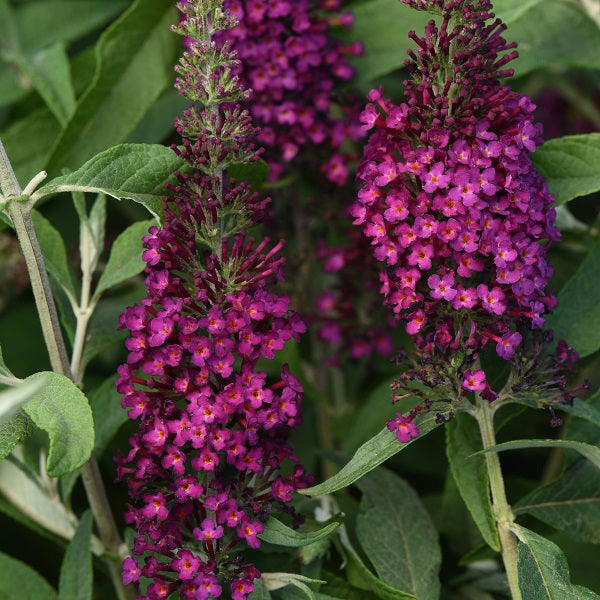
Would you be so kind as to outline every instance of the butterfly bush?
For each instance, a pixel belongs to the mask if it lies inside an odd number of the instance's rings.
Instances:
[[[411,31],[409,35],[416,45],[405,64],[410,74],[402,104],[386,99],[382,88],[372,90],[360,118],[365,131],[371,132],[356,174],[361,187],[351,211],[355,222],[370,241],[374,257],[384,266],[380,276],[383,300],[413,339],[416,348],[402,377],[395,383],[395,400],[412,395],[423,400],[407,417],[400,414],[387,425],[403,443],[419,434],[412,419],[418,412],[435,410],[441,422],[449,417],[468,392],[478,392],[491,401],[498,397],[481,365],[482,353],[489,348],[514,368],[507,388],[514,398],[523,392],[547,405],[569,396],[561,370],[571,367],[577,355],[561,343],[554,358],[541,354],[550,335],[542,331],[546,315],[557,303],[547,288],[553,271],[547,260],[550,245],[560,240],[552,197],[543,178],[536,171],[529,155],[542,143],[541,128],[533,119],[534,104],[525,96],[498,81],[513,74],[505,65],[517,55],[514,43],[506,43],[501,34],[507,27],[492,15],[490,0],[404,0],[404,4],[439,15],[439,25],[430,20],[422,37]]]
[[[228,164],[256,160],[258,154],[248,141],[256,135],[248,113],[235,104],[249,96],[231,70],[237,67],[236,53],[226,44],[216,47],[212,34],[236,27],[236,20],[215,0],[195,0],[178,5],[186,18],[174,30],[193,40],[178,65],[176,87],[191,99],[201,101],[203,109],[192,105],[176,123],[183,144],[174,150],[190,165],[186,172],[178,172],[165,200],[161,227],[153,226],[143,239],[147,297],[121,314],[120,325],[129,331],[127,363],[120,367],[117,388],[130,417],[139,421],[139,429],[130,439],[130,453],[117,458],[118,477],[126,480],[131,500],[125,519],[137,530],[132,555],[123,562],[123,583],[134,583],[145,600],[165,598],[176,592],[181,598],[202,599],[226,596],[236,600],[246,599],[260,573],[244,556],[244,548],[258,548],[265,521],[273,510],[293,513],[290,504],[294,490],[311,483],[287,442],[288,433],[300,423],[300,405],[303,388],[285,365],[277,376],[269,376],[256,365],[261,358],[268,360],[290,340],[305,331],[305,324],[291,308],[289,297],[268,290],[268,284],[282,277],[281,241],[273,246],[266,237],[257,243],[246,230],[262,218],[268,201],[251,192],[249,185],[223,176]],[[150,580],[144,590],[140,585],[140,577]]]
[[[270,176],[273,180],[279,177],[287,163],[294,159],[302,148],[324,148],[328,155],[321,169],[332,182],[342,185],[348,177],[348,163],[352,158],[351,154],[341,151],[340,147],[349,136],[359,136],[358,109],[338,106],[339,114],[334,116],[333,111],[336,85],[353,77],[353,72],[346,57],[362,53],[361,43],[345,45],[330,34],[333,27],[351,28],[353,20],[351,12],[340,14],[341,0],[250,0],[243,2],[236,0],[225,0],[225,5],[238,20],[238,25],[225,33],[221,32],[214,37],[218,43],[227,43],[238,52],[240,63],[235,69],[242,83],[254,92],[247,106],[256,123],[261,126],[256,139],[266,150],[265,157],[271,169]]]

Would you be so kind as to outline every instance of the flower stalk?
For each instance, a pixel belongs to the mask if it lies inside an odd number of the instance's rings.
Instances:
[[[504,482],[498,453],[494,451],[484,453],[492,498],[492,504],[500,540],[502,557],[513,600],[521,600],[521,595],[518,583],[517,562],[517,539],[511,529],[514,522],[514,515],[506,497]],[[493,421],[494,407],[477,393],[477,401],[472,413],[478,423],[483,446],[483,450],[488,450],[496,445]]]
[[[0,181],[3,195],[11,200],[5,210],[11,219],[24,256],[45,341],[53,371],[74,379],[59,321],[44,260],[31,215],[32,205],[22,195],[22,191],[3,146],[0,140]],[[82,480],[105,550],[105,556],[119,556],[122,544],[111,510],[95,456],[93,454],[81,470]],[[134,595],[122,585],[118,563],[107,557],[106,564],[119,600],[130,600]]]

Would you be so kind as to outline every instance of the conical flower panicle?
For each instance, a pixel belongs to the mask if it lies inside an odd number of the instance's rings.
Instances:
[[[336,87],[352,77],[353,72],[346,57],[363,53],[360,43],[345,45],[332,35],[332,27],[351,28],[353,20],[352,13],[339,14],[342,7],[340,0],[251,0],[244,2],[237,0],[225,0],[225,5],[238,20],[237,27],[214,37],[218,44],[236,51],[243,63],[234,69],[243,84],[254,92],[246,105],[255,120],[261,127],[256,139],[266,149],[265,158],[271,169],[270,178],[275,179],[281,175],[286,165],[306,148],[313,152],[324,149],[322,171],[334,183],[342,185],[348,178],[348,163],[354,158],[341,147],[350,136],[358,140],[360,133],[357,120],[359,109],[352,108],[341,102],[339,107],[348,114],[335,116],[332,108],[336,102]]]
[[[400,415],[387,425],[405,442],[418,433],[410,421],[418,411],[435,410],[442,421],[461,405],[469,391],[479,392],[490,400],[497,398],[478,362],[484,349],[491,344],[499,357],[512,363],[514,372],[523,376],[527,369],[528,392],[538,396],[541,405],[553,404],[565,396],[565,379],[547,378],[573,363],[573,356],[531,363],[527,357],[533,354],[540,356],[542,337],[536,333],[544,324],[544,315],[556,305],[556,299],[546,288],[553,271],[547,260],[549,244],[561,238],[554,222],[553,200],[542,177],[536,171],[528,154],[541,144],[541,127],[532,120],[534,106],[526,95],[520,95],[498,81],[511,72],[503,68],[517,53],[500,54],[515,47],[500,36],[505,27],[499,20],[486,24],[493,16],[488,0],[414,0],[405,3],[442,15],[440,27],[431,20],[422,38],[410,33],[418,48],[407,63],[413,78],[406,82],[405,102],[398,105],[384,98],[382,89],[370,91],[368,104],[361,116],[364,129],[372,131],[357,173],[361,188],[352,210],[354,221],[371,241],[375,258],[382,263],[381,290],[387,304],[415,341],[416,351],[405,374],[397,382],[395,399],[418,395],[424,400],[407,418]],[[513,396],[520,392],[518,377],[510,391]],[[555,382],[554,391],[547,388],[547,381]]]
[[[120,325],[129,331],[127,363],[120,367],[117,388],[130,417],[139,421],[139,429],[131,438],[129,455],[117,457],[118,477],[126,479],[132,501],[125,518],[137,531],[132,555],[124,563],[123,583],[134,583],[145,600],[163,599],[174,593],[185,599],[219,598],[228,584],[231,599],[242,600],[252,592],[254,579],[261,575],[244,557],[243,547],[258,548],[265,521],[272,511],[294,512],[289,505],[294,490],[311,482],[286,442],[290,431],[300,423],[301,385],[285,365],[278,376],[268,375],[256,366],[260,358],[270,359],[290,339],[305,331],[305,325],[291,308],[289,297],[270,292],[267,286],[282,277],[283,260],[278,253],[284,242],[271,245],[267,239],[256,242],[245,229],[262,217],[267,201],[252,193],[247,182],[238,183],[224,176],[228,163],[254,159],[256,154],[247,141],[254,131],[245,111],[221,105],[242,96],[230,71],[233,59],[226,49],[217,51],[210,37],[220,27],[231,27],[235,22],[216,0],[198,0],[181,5],[188,18],[176,28],[184,35],[199,33],[200,40],[182,61],[178,85],[191,98],[208,102],[200,112],[192,106],[175,125],[183,137],[183,146],[176,150],[193,168],[192,173],[176,173],[178,183],[167,186],[172,195],[166,197],[161,227],[152,227],[144,238],[147,297],[121,314]],[[141,576],[151,581],[140,590]]]

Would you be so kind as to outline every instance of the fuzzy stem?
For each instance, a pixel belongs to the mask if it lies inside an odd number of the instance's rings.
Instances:
[[[73,379],[70,365],[43,257],[33,224],[30,205],[26,202],[12,201],[5,210],[11,219],[23,252],[42,328],[44,339],[49,353],[52,370]],[[107,551],[112,554],[119,555],[121,541],[110,507],[94,454],[81,469],[83,483],[103,542]],[[0,183],[3,195],[8,198],[21,196],[22,191],[3,146],[0,140]],[[119,600],[128,600],[133,598],[133,591],[123,587],[121,582],[119,565],[107,558],[107,565]]]
[[[522,600],[518,582],[517,565],[517,540],[512,532],[511,527],[514,521],[514,516],[511,508],[507,501],[500,462],[497,452],[486,452],[485,457],[491,492],[493,508],[499,533],[503,561],[513,600]],[[493,411],[488,401],[478,396],[474,415],[478,423],[484,450],[496,445],[493,421]]]

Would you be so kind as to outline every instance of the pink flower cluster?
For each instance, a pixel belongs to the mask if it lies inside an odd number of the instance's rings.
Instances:
[[[406,1],[419,9],[435,9],[443,15],[440,28],[431,20],[422,39],[411,32],[418,49],[406,63],[413,78],[406,83],[405,102],[398,104],[384,98],[382,89],[371,91],[361,118],[364,129],[372,132],[357,173],[361,188],[351,211],[355,222],[370,240],[375,258],[386,266],[381,275],[381,290],[386,303],[414,338],[420,360],[430,361],[435,356],[446,356],[446,378],[460,382],[459,389],[448,387],[449,396],[477,390],[492,400],[495,396],[482,369],[471,368],[485,346],[492,342],[499,357],[511,361],[529,330],[543,327],[545,314],[555,306],[556,298],[545,290],[552,271],[547,259],[549,242],[561,239],[554,224],[555,210],[545,182],[535,169],[528,154],[541,144],[541,126],[534,124],[532,102],[497,81],[511,72],[499,70],[515,53],[501,54],[515,45],[507,44],[500,35],[505,26],[497,19],[488,25],[490,1],[456,0]],[[391,426],[402,437],[400,423]],[[438,370],[434,379],[444,379]]]
[[[387,329],[382,328],[381,321],[386,319],[386,315],[381,313],[381,306],[377,299],[378,280],[376,276],[369,277],[370,262],[368,252],[368,246],[360,232],[351,229],[348,233],[349,246],[329,246],[322,242],[316,253],[316,257],[322,266],[325,276],[331,278],[331,282],[325,291],[320,294],[316,302],[316,313],[312,318],[319,338],[328,344],[331,354],[328,362],[333,365],[339,365],[348,358],[354,361],[364,359],[374,355],[386,357],[392,355],[393,345],[388,329],[393,328],[396,322],[390,318]]]
[[[183,598],[219,597],[223,579],[231,582],[232,599],[245,599],[258,572],[234,552],[240,541],[256,549],[264,521],[272,509],[290,502],[293,490],[309,483],[303,469],[296,464],[290,477],[277,475],[282,461],[296,461],[285,439],[290,429],[298,425],[302,386],[285,366],[275,381],[255,367],[260,356],[270,360],[289,338],[296,338],[306,328],[296,313],[290,310],[289,298],[264,290],[264,281],[281,265],[274,249],[262,255],[263,244],[252,250],[253,241],[240,233],[220,260],[238,268],[225,279],[218,258],[208,252],[202,257],[196,250],[193,232],[198,214],[190,200],[190,188],[198,189],[193,183],[209,186],[208,178],[180,176],[181,185],[174,188],[177,196],[170,200],[162,228],[152,227],[144,240],[148,295],[142,303],[128,308],[120,318],[121,325],[130,331],[128,362],[120,367],[117,388],[130,417],[140,420],[140,430],[132,437],[130,454],[118,460],[118,478],[126,477],[135,506],[130,506],[125,519],[138,531],[133,551],[135,555],[147,554],[143,567],[132,557],[125,562],[124,583],[137,581],[141,575],[154,580],[146,590],[144,599],[165,598],[178,588]]]
[[[236,27],[215,36],[215,40],[220,43],[228,42],[242,63],[237,72],[244,87],[253,90],[253,95],[247,106],[255,121],[261,128],[256,141],[266,149],[265,157],[271,168],[271,178],[276,179],[301,148],[307,145],[327,148],[328,160],[322,169],[330,180],[341,185],[346,181],[348,174],[347,163],[351,157],[339,150],[342,143],[351,135],[360,135],[357,119],[358,111],[351,110],[347,118],[332,117],[330,113],[336,83],[350,79],[353,73],[346,59],[346,55],[358,55],[363,51],[359,43],[345,46],[329,34],[332,26],[352,27],[353,19],[351,13],[340,14],[341,0],[247,0],[226,0],[224,4],[239,21]]]

